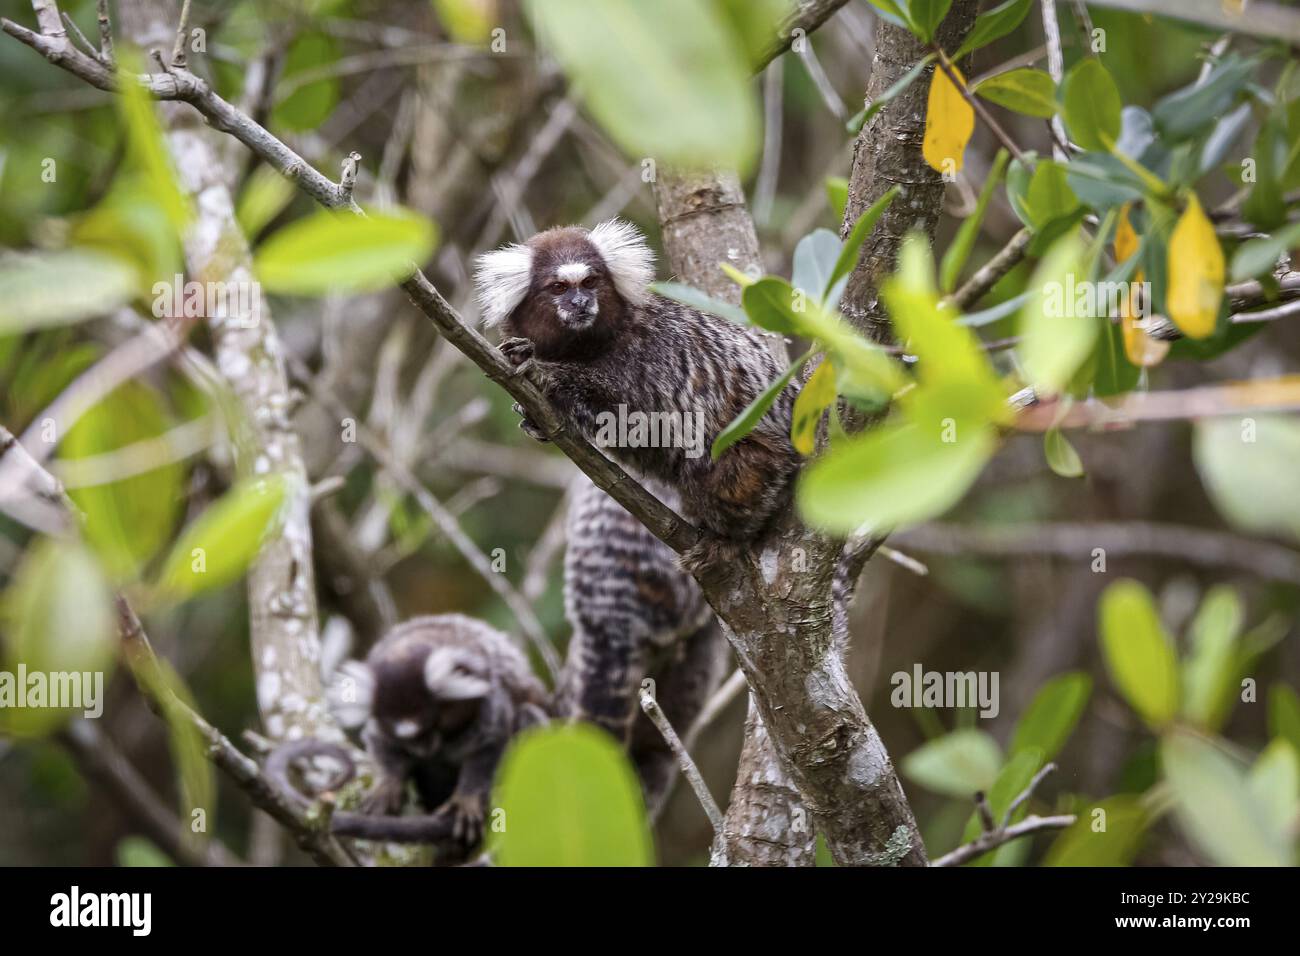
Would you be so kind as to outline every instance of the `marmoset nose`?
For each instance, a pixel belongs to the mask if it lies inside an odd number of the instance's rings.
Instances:
[[[575,291],[572,296],[572,304],[574,309],[578,311],[586,311],[591,301],[591,296],[581,291]]]

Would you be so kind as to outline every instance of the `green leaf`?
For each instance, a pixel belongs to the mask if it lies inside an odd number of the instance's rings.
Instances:
[[[1152,110],[1152,118],[1164,136],[1174,142],[1185,139],[1214,123],[1227,112],[1232,103],[1250,80],[1257,62],[1252,59],[1245,59],[1230,53],[1220,61],[1203,81],[1199,78],[1192,83],[1160,99]]]
[[[1053,472],[1059,476],[1067,478],[1078,478],[1084,476],[1084,468],[1078,453],[1059,428],[1051,428],[1044,435],[1044,452],[1047,463]]]
[[[1268,701],[1269,715],[1269,731],[1271,735],[1282,738],[1290,743],[1300,756],[1300,698],[1294,689],[1284,684],[1276,683],[1270,689]]]
[[[1010,753],[1014,755],[1030,749],[1040,750],[1044,761],[1051,760],[1058,754],[1077,724],[1089,699],[1092,688],[1092,678],[1085,673],[1076,671],[1063,674],[1049,681],[1039,690],[1017,723],[1010,746]]]
[[[985,797],[994,820],[1000,824],[1011,804],[1028,786],[1044,762],[1044,755],[1040,748],[1031,747],[1010,755]],[[978,813],[972,811],[962,835],[962,844],[972,841],[982,832],[983,824]],[[980,855],[967,864],[978,866],[994,865],[999,852],[995,850]],[[1012,823],[1022,819],[1028,813],[1028,800],[1012,816]]]
[[[110,313],[131,299],[138,279],[135,270],[120,258],[87,249],[66,250],[0,257],[0,337],[31,330],[80,322],[95,316]]]
[[[1075,65],[1063,79],[1062,96],[1064,117],[1072,139],[1085,149],[1107,151],[1114,145],[1120,135],[1122,102],[1117,88],[1108,71],[1097,59],[1085,58]]]
[[[794,375],[814,353],[810,351],[790,365],[780,377],[773,382],[748,405],[742,413],[725,428],[714,441],[711,451],[711,458],[716,461],[729,448],[750,433],[767,412],[776,399],[789,383]]]
[[[1010,33],[1018,27],[1028,13],[1033,0],[1004,0],[1006,1],[983,12],[977,16],[971,31],[966,39],[951,58],[955,62],[970,53],[985,46]]]
[[[934,54],[927,54],[902,77],[888,88],[878,97],[847,121],[846,130],[856,136],[861,130],[879,111],[916,81],[935,58]]]
[[[837,222],[843,221],[847,204],[848,182],[845,177],[827,177],[825,184],[828,202]]]
[[[860,216],[843,244],[825,287],[823,298],[829,297],[834,286],[844,277],[850,274],[857,264],[863,244],[870,235],[880,217],[900,192],[900,188],[894,185],[885,193]]]
[[[951,418],[934,421],[927,418],[923,424],[902,423],[885,425],[840,443],[806,469],[797,487],[797,500],[802,515],[810,523],[833,532],[852,533],[864,525],[879,531],[907,526],[938,516],[955,504],[973,483],[996,448],[996,436],[990,425]],[[964,404],[956,394],[953,408]]]
[[[1193,457],[1202,481],[1212,501],[1229,521],[1245,530],[1270,535],[1282,533],[1300,541],[1300,510],[1296,506],[1295,462],[1300,461],[1300,419],[1275,415],[1243,418],[1204,418],[1195,424]]]
[[[914,233],[906,238],[900,251],[898,271],[881,285],[881,292],[900,339],[917,359],[917,378],[925,384],[966,389],[966,398],[974,400],[960,416],[971,420],[1000,420],[1006,417],[1005,391],[990,364],[976,335],[969,328],[956,323],[954,311],[941,308],[933,276],[933,265],[928,244],[920,234]]]
[[[289,490],[289,479],[281,474],[242,480],[184,530],[165,561],[158,578],[158,589],[166,600],[182,600],[201,592],[223,586],[241,576],[260,551],[264,541],[278,525],[280,511]]]
[[[1030,217],[1030,225],[1037,231],[1044,231],[1048,225],[1073,213],[1079,205],[1078,198],[1070,187],[1066,168],[1059,163],[1045,160],[1039,162],[1029,180],[1024,203]]]
[[[953,797],[971,798],[975,793],[988,791],[997,778],[1002,761],[1000,750],[995,740],[986,732],[964,728],[928,741],[904,757],[901,762],[902,773],[916,783],[934,792]]]
[[[810,456],[814,451],[817,426],[826,408],[837,399],[835,368],[829,359],[824,359],[804,384],[796,398],[793,409],[791,436],[792,443],[797,451],[804,456]]]
[[[990,101],[1018,113],[1041,118],[1049,118],[1057,112],[1056,86],[1048,73],[1030,68],[1021,68],[992,76],[972,88],[973,92]]]
[[[433,223],[413,213],[393,211],[362,216],[321,211],[275,232],[257,251],[254,268],[267,291],[298,295],[314,295],[345,291],[359,292],[381,290],[404,279],[430,254],[436,238]]]
[[[1252,795],[1266,813],[1268,825],[1277,832],[1286,833],[1300,814],[1300,755],[1284,740],[1280,738],[1272,740],[1258,758],[1249,772],[1248,785]]]
[[[1190,840],[1215,863],[1222,866],[1285,866],[1290,864],[1290,841],[1285,831],[1274,826],[1265,807],[1253,794],[1240,767],[1210,741],[1184,732],[1175,732],[1163,739],[1160,752],[1163,774],[1173,797],[1176,817]]]
[[[72,488],[69,495],[85,515],[85,534],[112,578],[121,581],[132,579],[169,539],[184,503],[184,470],[179,463],[165,460],[157,466],[115,481]],[[164,435],[169,426],[157,396],[141,382],[128,382],[91,408],[69,431],[60,450],[65,473],[70,469],[73,473],[89,459]]]
[[[953,0],[910,0],[906,6],[917,35],[923,42],[928,43],[933,39],[935,32],[947,14]]]
[[[766,330],[786,335],[798,335],[803,324],[802,313],[795,312],[796,290],[785,280],[778,277],[768,276],[751,283],[745,288],[741,298],[744,310],[752,324]],[[809,304],[806,296],[801,296],[799,302],[807,308]]]
[[[879,17],[896,26],[911,30],[913,27],[908,9],[909,0],[868,0],[876,10]]]
[[[809,298],[814,298],[824,301],[830,286],[830,278],[840,255],[842,244],[835,232],[820,227],[801,239],[796,247],[793,258],[791,285]]]
[[[505,866],[647,866],[653,863],[653,849],[639,784],[625,755],[612,737],[590,725],[580,723],[532,730],[516,738],[503,760],[493,798],[505,828],[501,833],[489,826],[489,847],[497,864]]]
[[[114,852],[117,865],[121,867],[170,867],[174,865],[170,858],[151,841],[142,836],[128,836],[117,842]]]
[[[116,628],[110,586],[95,557],[80,542],[39,538],[28,550],[2,599],[6,668],[12,676],[20,663],[30,673],[42,672],[52,680],[58,674],[76,675],[82,696],[80,709],[53,708],[50,697],[38,704],[28,688],[27,706],[0,707],[0,733],[27,736],[48,734],[72,715],[92,712],[96,688],[85,683],[92,675],[109,669],[117,651]],[[102,690],[109,684],[105,676],[98,687],[98,707],[103,707]]]
[[[1130,865],[1138,851],[1148,823],[1148,816],[1139,797],[1121,794],[1081,808],[1076,823],[1063,831],[1051,845],[1042,863],[1046,866],[1087,867],[1114,867]]]
[[[1113,682],[1133,709],[1154,729],[1161,729],[1174,718],[1178,711],[1179,679],[1174,648],[1161,623],[1154,604],[1147,590],[1135,580],[1121,580],[1108,587],[1102,596],[1099,608],[1099,623],[1101,646],[1107,669]]]
[[[1086,272],[1083,263],[1083,246],[1077,235],[1071,234],[1058,239],[1037,267],[1028,287],[1037,293],[1022,309],[1018,318],[1019,343],[1017,351],[1029,383],[1042,394],[1060,393],[1092,352],[1100,323],[1094,315],[1076,315],[1074,297],[1069,293],[1075,281],[1086,281]]]
[[[659,294],[699,311],[715,315],[739,325],[747,327],[751,324],[744,310],[739,306],[714,298],[692,286],[675,282],[656,282],[649,287]]]
[[[152,97],[140,83],[118,83],[116,102],[127,133],[126,146],[128,168],[139,174],[138,182],[145,188],[149,200],[164,212],[173,231],[180,232],[189,221],[191,211],[189,200],[182,191],[175,176],[170,155]],[[124,49],[118,52],[119,69],[125,76],[149,72],[133,50]]]
[[[750,87],[750,67],[744,48],[713,6],[689,0],[662,0],[652,5],[635,0],[609,0],[595,5],[585,0],[529,0],[527,7],[537,33],[584,96],[586,107],[624,151],[634,156],[654,156],[662,163],[696,167],[714,164],[746,170],[751,164],[758,145],[759,115]]]
[[[266,165],[259,165],[249,178],[239,197],[236,215],[240,226],[250,241],[290,204],[296,193],[295,184],[276,170]]]
[[[1280,257],[1293,248],[1300,246],[1300,222],[1292,224],[1272,235],[1248,240],[1239,246],[1233,256],[1231,267],[1231,280],[1236,282],[1260,276],[1271,275]]]
[[[1008,154],[1005,149],[999,149],[979,195],[974,210],[963,221],[942,259],[940,269],[940,287],[946,294],[955,291],[962,270],[972,250],[993,194],[1000,182],[1008,159]]]
[[[1243,612],[1240,601],[1231,587],[1219,586],[1212,589],[1204,599],[1190,627],[1190,649],[1182,671],[1184,693],[1183,714],[1192,723],[1211,730],[1216,729],[1227,714],[1225,707],[1225,688],[1235,680],[1236,646],[1243,622]]]
[[[276,89],[287,88],[289,93],[277,102],[271,111],[274,126],[296,132],[315,130],[331,115],[339,102],[341,83],[338,75],[320,75],[320,71],[339,60],[338,42],[332,37],[322,32],[304,32],[297,36],[289,46],[285,57],[283,70]],[[318,78],[301,84],[297,78],[315,74]]]

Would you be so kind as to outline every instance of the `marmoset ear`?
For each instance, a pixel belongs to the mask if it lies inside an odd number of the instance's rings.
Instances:
[[[491,690],[491,683],[486,677],[474,672],[466,665],[465,656],[459,648],[449,648],[437,647],[430,652],[424,664],[423,675],[425,683],[434,698],[441,701],[471,700],[486,697]]]
[[[516,309],[526,296],[530,286],[532,263],[532,251],[526,246],[514,244],[478,256],[474,278],[477,300],[484,325],[491,327],[502,322]]]
[[[654,256],[643,235],[630,223],[615,218],[599,224],[590,231],[588,238],[599,253],[610,273],[619,294],[631,305],[644,305],[649,301],[650,293],[648,287],[654,279]]]

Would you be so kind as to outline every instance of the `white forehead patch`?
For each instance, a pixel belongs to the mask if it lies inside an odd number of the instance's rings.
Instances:
[[[409,739],[413,737],[418,733],[420,726],[418,722],[414,720],[401,720],[394,724],[393,729],[394,734],[400,739]]]
[[[567,282],[574,283],[579,282],[586,278],[590,273],[590,269],[588,265],[584,263],[567,263],[560,266],[556,271],[558,278]]]
[[[648,286],[654,280],[653,254],[640,232],[631,224],[621,220],[613,219],[599,224],[590,231],[588,238],[600,254],[620,295],[631,304],[641,305],[650,300]]]
[[[532,251],[526,246],[514,244],[478,256],[474,278],[477,302],[485,325],[490,326],[498,324],[508,317],[520,304],[528,293],[532,264]]]
[[[429,655],[425,662],[423,673],[426,685],[434,697],[442,701],[461,700],[470,700],[486,696],[490,689],[490,684],[484,677],[467,671],[463,664],[462,654],[458,648],[436,648]]]

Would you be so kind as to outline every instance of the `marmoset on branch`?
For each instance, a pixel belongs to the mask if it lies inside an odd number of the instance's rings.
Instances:
[[[786,500],[799,460],[789,438],[794,390],[786,389],[751,433],[713,462],[708,450],[716,436],[783,371],[757,332],[652,293],[653,256],[642,235],[631,225],[613,219],[590,230],[570,226],[543,231],[523,245],[514,245],[480,256],[475,276],[479,304],[486,324],[504,328],[503,352],[516,365],[530,364],[543,391],[574,427],[638,477],[656,479],[677,491],[683,515],[721,538],[745,540],[757,535]],[[610,442],[607,426],[638,413],[662,426],[649,442],[637,435]],[[697,422],[704,442],[686,441]],[[527,419],[521,425],[535,437],[545,439]]]
[[[416,617],[395,627],[374,645],[363,664],[340,670],[330,690],[335,710],[344,724],[365,722],[363,738],[380,774],[365,806],[370,812],[394,813],[400,810],[408,780],[414,783],[419,802],[426,812],[449,814],[453,821],[453,837],[468,848],[480,842],[494,773],[508,742],[517,732],[548,719],[548,694],[533,674],[523,653],[506,635],[474,619],[456,614]]]

